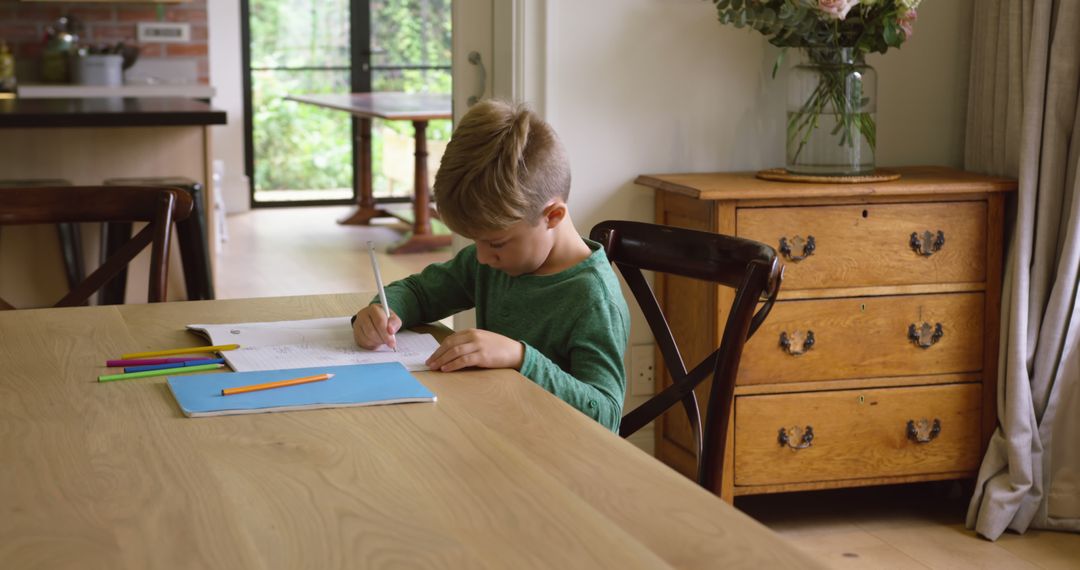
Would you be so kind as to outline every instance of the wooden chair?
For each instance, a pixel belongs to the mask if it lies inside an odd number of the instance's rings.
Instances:
[[[69,223],[61,223],[56,225],[69,288],[75,288],[85,277],[85,270],[80,229],[77,224]],[[10,179],[0,180],[0,188],[51,187],[66,186],[73,186],[69,180],[61,179],[41,178],[43,179]]]
[[[0,188],[0,226],[84,222],[147,222],[147,226],[114,251],[99,267],[55,304],[55,307],[85,305],[91,295],[124,270],[133,258],[149,245],[151,250],[148,302],[163,302],[166,296],[168,255],[172,222],[185,219],[193,209],[189,194],[179,190],[148,187],[72,186],[68,187]],[[10,304],[0,299],[0,308],[13,308]]]
[[[678,402],[682,403],[695,436],[698,484],[719,494],[735,381],[744,344],[758,328],[771,310],[779,290],[783,272],[774,249],[764,244],[742,238],[638,222],[622,221],[605,221],[592,228],[591,238],[603,244],[609,258],[621,272],[644,314],[660,350],[671,384],[625,415],[621,421],[620,434],[624,439],[654,420]],[[720,346],[688,372],[667,320],[642,271],[653,271],[714,282],[735,290]],[[710,376],[712,381],[704,428],[694,388]]]
[[[186,177],[167,177],[121,178],[106,179],[103,183],[107,186],[142,186],[175,188],[188,192],[192,201],[192,213],[184,220],[175,220],[176,236],[188,300],[211,300],[215,299],[209,249],[206,239],[206,218],[203,205],[204,186],[200,183]],[[111,223],[103,226],[103,258],[113,252],[131,236],[131,223]],[[122,271],[119,276],[103,288],[99,295],[99,304],[122,304],[125,297],[126,271]]]

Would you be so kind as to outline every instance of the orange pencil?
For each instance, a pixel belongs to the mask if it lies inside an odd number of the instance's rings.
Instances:
[[[221,389],[222,395],[225,396],[277,388],[327,380],[333,377],[335,374],[321,374],[317,375],[278,381],[232,388]]]

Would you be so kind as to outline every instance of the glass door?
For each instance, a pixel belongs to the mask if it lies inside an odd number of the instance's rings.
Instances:
[[[371,92],[421,92],[451,94],[451,0],[370,0],[370,70]],[[409,201],[414,192],[413,125],[407,121],[375,121],[373,125],[373,195],[383,202]],[[451,120],[430,121],[427,130],[428,176],[433,179],[451,132]]]
[[[450,92],[450,0],[243,0],[246,113],[247,174],[252,182],[252,206],[267,206],[353,203],[355,168],[360,163],[353,148],[355,122],[345,113],[286,100],[287,95],[342,94],[374,91]],[[412,187],[412,149],[410,125],[375,121],[372,154],[374,196],[381,201],[407,201]],[[450,131],[450,121],[433,121],[428,130],[433,174]]]

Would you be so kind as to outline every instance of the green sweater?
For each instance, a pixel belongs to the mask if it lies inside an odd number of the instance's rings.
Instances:
[[[404,327],[440,320],[455,313],[475,307],[478,327],[522,342],[525,350],[521,373],[562,400],[616,432],[621,419],[625,388],[623,357],[629,335],[629,313],[617,279],[600,244],[585,239],[592,253],[587,259],[557,274],[512,276],[478,263],[475,245],[467,246],[448,262],[430,265],[419,273],[386,286],[388,303],[401,319]]]

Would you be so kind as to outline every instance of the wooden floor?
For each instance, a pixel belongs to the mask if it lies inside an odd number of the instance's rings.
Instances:
[[[387,283],[419,271],[429,264],[450,259],[450,248],[432,253],[393,255],[386,254],[387,247],[400,239],[405,226],[391,219],[386,220],[386,225],[370,226],[340,226],[335,221],[351,211],[351,207],[319,207],[315,208],[266,208],[229,216],[227,220],[228,241],[224,243],[218,257],[217,297],[222,299],[271,296],[372,291],[376,288],[367,248],[367,241],[375,242],[382,277]]]
[[[967,485],[945,482],[937,483],[748,497],[738,498],[735,505],[833,568],[886,569],[1080,569],[1080,535],[1032,530],[1023,535],[1005,534],[995,543],[979,538],[963,526],[969,492]],[[431,262],[449,259],[449,250],[427,254],[387,255],[384,248],[400,237],[399,226],[362,227],[337,225],[334,221],[350,210],[344,207],[323,208],[265,209],[228,217],[229,240],[219,255],[218,297],[227,298],[370,291],[375,287],[365,245],[368,240],[376,242],[383,278],[388,282],[418,271]],[[358,305],[368,301],[358,295]]]
[[[964,527],[971,483],[937,482],[930,483],[744,497],[736,499],[736,506],[786,538],[795,546],[817,557],[832,568],[871,569],[1080,569],[1080,534],[1031,530],[1024,534],[1006,533],[995,542],[987,541]]]

